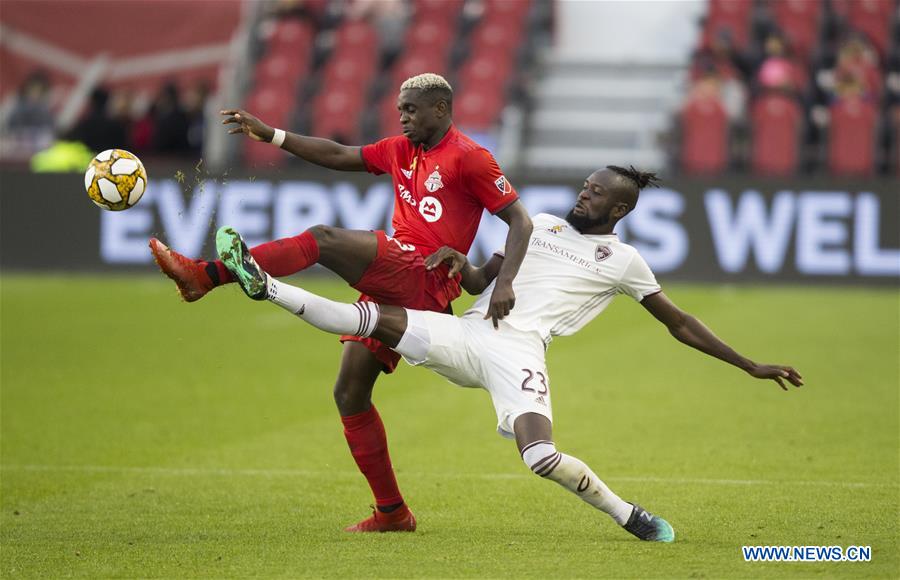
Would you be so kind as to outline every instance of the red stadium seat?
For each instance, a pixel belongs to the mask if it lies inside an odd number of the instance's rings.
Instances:
[[[520,26],[531,8],[531,0],[490,0],[485,3],[485,8],[483,20],[488,21],[505,22],[513,25]]]
[[[727,167],[729,159],[728,143],[729,133],[726,111],[718,98],[712,96],[691,99],[682,110],[680,117],[682,129],[682,138],[681,149],[682,157],[681,164],[684,171],[691,174],[714,174],[724,171]]]
[[[751,163],[754,172],[761,175],[784,176],[793,174],[798,167],[800,138],[803,120],[802,108],[794,98],[779,94],[768,94],[760,97],[752,105],[751,117],[752,143]]]
[[[334,56],[326,63],[322,75],[324,87],[333,87],[350,86],[361,92],[365,92],[377,71],[377,54],[369,53],[370,54],[362,53],[358,54],[347,54]]]
[[[477,85],[468,88],[464,88],[459,95],[455,96],[454,103],[454,122],[465,130],[480,131],[487,131],[493,128],[498,121],[505,103],[504,93],[491,86]]]
[[[874,172],[878,113],[874,105],[859,98],[850,98],[839,101],[831,106],[831,115],[828,152],[829,168],[835,175],[870,175]]]
[[[304,55],[300,57],[292,57],[280,52],[268,54],[257,63],[255,69],[255,84],[286,90],[295,91],[299,80],[308,74],[310,65],[308,55]]]
[[[708,45],[710,40],[722,30],[728,31],[735,46],[743,51],[749,47],[750,35],[750,25],[752,6],[752,0],[709,0],[709,10],[704,31],[704,44]]]
[[[507,55],[513,54],[521,45],[524,40],[520,25],[517,27],[508,23],[486,21],[481,23],[472,34],[471,46],[473,52],[497,52]]]
[[[808,62],[811,58],[818,42],[819,26],[823,3],[809,0],[780,0],[771,4],[776,23],[788,40],[791,47],[797,56]]]
[[[455,19],[459,17],[461,11],[464,4],[464,0],[414,0],[413,4],[414,10],[414,18],[417,20],[421,17],[425,16],[430,17],[435,17],[449,25],[455,25]]]
[[[485,85],[494,87],[494,90],[502,93],[511,74],[512,70],[511,58],[501,53],[491,52],[482,52],[469,58],[461,68],[458,75],[459,83],[465,88]]]
[[[890,41],[890,29],[892,6],[892,0],[855,0],[848,5],[847,18],[853,28],[865,34],[882,57],[885,58],[888,52]]]
[[[359,121],[364,95],[350,87],[339,88],[333,86],[328,90],[322,90],[313,102],[312,111],[312,135],[323,137],[347,144],[359,142]]]
[[[269,126],[282,127],[290,127],[290,113],[294,105],[294,91],[288,93],[271,88],[261,87],[256,87],[248,97],[245,103],[245,109],[264,120]],[[243,155],[246,162],[252,166],[277,166],[283,164],[285,159],[283,152],[269,144],[256,142],[246,138],[243,143]]]
[[[281,19],[273,22],[273,26],[271,34],[268,38],[268,45],[270,49],[278,47],[283,47],[292,49],[296,51],[301,51],[308,52],[312,46],[315,34],[310,24],[304,21],[293,19]]]
[[[448,68],[447,58],[442,58],[440,54],[428,53],[419,51],[414,53],[407,52],[394,66],[391,75],[394,90],[398,91],[400,86],[406,79],[419,74],[430,72],[442,75],[446,75]]]
[[[342,54],[349,52],[355,54],[364,53],[377,54],[379,49],[379,41],[377,31],[373,25],[363,20],[348,20],[341,24],[336,32],[335,41],[335,52]]]
[[[409,27],[407,32],[405,50],[411,52],[429,52],[446,59],[453,42],[455,29],[447,26],[446,23],[430,17],[425,17]]]

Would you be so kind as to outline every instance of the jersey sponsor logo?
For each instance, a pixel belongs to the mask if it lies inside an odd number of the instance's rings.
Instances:
[[[401,171],[407,179],[411,179],[416,167],[418,157],[414,157],[410,165],[409,169],[401,169]]]
[[[494,183],[503,196],[511,193],[512,189],[511,185],[505,177],[506,176],[501,175]]]
[[[407,188],[401,184],[398,184],[398,194],[400,198],[415,208],[417,206],[417,202]]]
[[[602,261],[608,258],[612,255],[612,250],[607,246],[601,246],[596,247],[595,257],[598,262]]]
[[[433,193],[442,188],[443,187],[442,178],[440,174],[437,169],[429,175],[424,184],[426,188],[429,192]]]
[[[558,234],[562,232],[566,227],[565,225],[555,225],[547,229],[547,231],[554,234]]]
[[[441,202],[436,198],[430,196],[426,196],[419,202],[419,211],[426,221],[433,223],[439,220],[442,216],[443,210]]]

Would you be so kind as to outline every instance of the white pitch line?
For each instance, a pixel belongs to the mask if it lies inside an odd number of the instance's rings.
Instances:
[[[357,471],[348,471],[281,469],[182,468],[170,467],[129,467],[86,465],[27,465],[11,464],[0,466],[0,472],[5,471],[109,473],[129,474],[133,473],[168,476],[219,476],[230,477],[239,476],[262,477],[360,477]],[[767,486],[813,486],[847,488],[900,488],[900,482],[854,482],[823,480],[780,480],[746,479],[690,478],[667,478],[647,476],[632,477],[620,476],[603,478],[612,482],[643,483],[659,483],[673,485]],[[532,478],[532,474],[522,473],[472,473],[450,472],[415,472],[397,471],[401,476],[425,478],[499,480]]]

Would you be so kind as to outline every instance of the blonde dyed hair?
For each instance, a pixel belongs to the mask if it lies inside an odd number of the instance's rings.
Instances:
[[[416,89],[426,91],[440,89],[448,91],[452,94],[453,90],[448,81],[443,77],[435,73],[424,73],[409,78],[401,84],[400,90]]]

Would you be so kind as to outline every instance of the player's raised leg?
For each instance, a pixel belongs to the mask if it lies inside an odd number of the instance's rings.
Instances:
[[[336,302],[309,292],[302,288],[278,281],[259,264],[238,233],[228,226],[218,229],[216,237],[217,251],[223,264],[248,297],[258,301],[267,300],[285,309],[321,330],[334,334],[376,338],[391,347],[396,346],[406,329],[406,310],[395,306],[382,306],[372,302],[362,301],[351,304]]]
[[[352,285],[359,280],[366,268],[375,257],[377,250],[377,238],[373,232],[347,230],[321,225],[313,227],[298,235],[260,244],[249,251],[260,265],[270,274],[277,277],[291,275],[319,263],[335,272]],[[154,259],[162,271],[175,282],[180,294],[186,302],[197,301],[214,288],[235,281],[231,273],[220,260],[207,261],[191,259],[169,248],[158,239],[152,237],[149,244]]]
[[[584,463],[578,459],[557,450],[552,439],[552,427],[548,418],[536,413],[525,413],[517,418],[514,425],[517,444],[523,460],[535,474],[554,481],[575,494],[582,500],[609,515],[628,532],[645,541],[674,542],[674,531],[670,524],[663,519],[648,512],[636,504],[627,503],[617,495]]]

